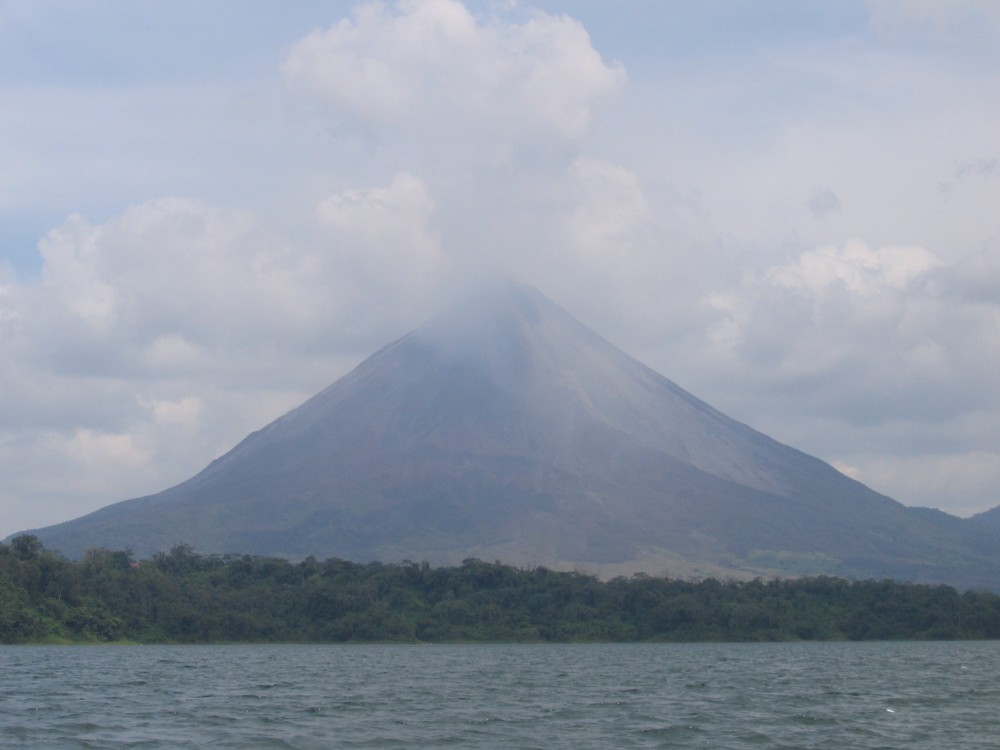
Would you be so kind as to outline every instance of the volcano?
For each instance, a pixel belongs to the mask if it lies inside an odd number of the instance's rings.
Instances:
[[[909,508],[849,478],[822,461],[780,443],[723,414],[616,348],[533,288],[510,281],[449,308],[409,334],[383,348],[316,396],[250,436],[189,480],[154,495],[120,502],[75,520],[34,531],[46,546],[75,558],[92,547],[127,548],[142,557],[184,542],[201,552],[392,561],[411,560],[451,565],[469,557],[610,574],[637,572],[678,575],[772,575],[831,574],[995,587],[1000,581],[1000,561],[994,533],[935,510]]]

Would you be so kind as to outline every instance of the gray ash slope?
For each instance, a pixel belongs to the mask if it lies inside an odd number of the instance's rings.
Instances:
[[[508,282],[451,309],[378,352],[304,404],[251,435],[191,479],[157,494],[118,503],[73,521],[34,531],[48,547],[76,557],[89,547],[130,548],[141,557],[183,542],[202,552],[395,561],[407,559],[453,564],[467,557],[607,572],[633,571],[763,575],[813,573],[935,581],[990,587],[1000,584],[1000,562],[995,533],[943,513],[906,507],[847,477],[821,461],[782,444],[726,416],[614,347],[531,287]]]

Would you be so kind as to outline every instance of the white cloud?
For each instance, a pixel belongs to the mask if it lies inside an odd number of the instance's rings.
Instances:
[[[892,413],[909,408],[913,414],[937,414],[949,398],[956,413],[966,408],[969,402],[962,393],[927,399],[921,404],[901,399],[898,394],[912,395],[913,388],[947,388],[960,377],[969,386],[988,383],[980,373],[997,369],[988,354],[1000,351],[1000,331],[990,333],[996,310],[976,305],[955,306],[942,298],[940,279],[953,277],[955,265],[945,265],[924,247],[889,246],[875,249],[856,239],[841,247],[829,246],[803,252],[792,261],[746,277],[740,286],[708,297],[707,303],[718,315],[709,332],[719,360],[752,366],[752,371],[775,379],[775,383],[806,377],[823,378],[829,394],[849,392],[863,383],[883,399],[883,407]],[[985,365],[962,373],[958,363],[982,358]],[[953,335],[961,327],[962,336]]]
[[[693,353],[711,365],[717,385],[727,372],[750,390],[732,403],[753,425],[808,451],[825,456],[844,472],[904,501],[971,512],[996,503],[989,485],[999,454],[976,446],[1000,443],[994,412],[1000,404],[1000,304],[984,303],[971,274],[960,273],[966,262],[946,264],[924,248],[892,246],[873,248],[856,239],[840,247],[829,246],[803,252],[789,262],[746,276],[741,284],[706,300],[718,316],[707,332],[706,345]]]
[[[140,358],[142,368],[155,373],[183,373],[204,372],[210,367],[212,360],[211,354],[204,346],[196,345],[178,333],[169,333],[158,337],[142,347]]]
[[[317,221],[325,231],[319,238],[325,249],[315,257],[315,268],[332,283],[338,283],[342,297],[338,326],[368,342],[379,335],[400,334],[404,328],[434,311],[432,301],[448,281],[451,265],[435,226],[434,203],[427,185],[421,180],[406,172],[396,175],[387,187],[346,189],[329,195],[316,208]]]
[[[446,261],[438,234],[432,229],[433,203],[426,183],[407,173],[401,173],[385,188],[349,189],[330,195],[319,204],[317,213],[320,224],[332,231],[335,241],[330,253],[342,269],[351,271],[362,277],[365,293],[380,292],[401,294],[425,291],[435,278],[443,272]]]
[[[911,503],[933,507],[947,507],[952,512],[967,515],[1000,505],[1000,453],[980,450],[911,456],[884,456],[871,461],[862,480],[879,487],[892,487],[899,495],[909,498]]]
[[[640,179],[634,172],[607,161],[583,156],[576,159],[551,186],[559,198],[545,226],[545,238],[528,267],[536,280],[580,314],[613,321],[621,327],[641,327],[662,310],[661,288],[670,265],[670,251],[661,244],[665,238],[663,217],[653,217],[647,193]],[[660,206],[664,217],[669,212]]]
[[[293,92],[320,101],[342,127],[391,125],[427,139],[451,138],[473,127],[475,141],[481,148],[491,141],[502,150],[513,141],[551,137],[579,139],[589,130],[596,104],[620,87],[625,78],[621,66],[606,64],[592,46],[585,28],[574,19],[537,12],[522,24],[476,18],[457,0],[402,0],[394,4],[368,3],[357,6],[351,19],[344,19],[325,30],[316,30],[294,46],[281,69]]]
[[[40,243],[39,247],[45,266],[44,285],[49,297],[61,305],[67,314],[66,318],[82,325],[84,331],[100,336],[109,333],[116,317],[116,301],[113,289],[101,279],[99,268],[95,267],[98,251],[96,247],[96,232],[79,216],[72,216],[62,228],[54,230]]]
[[[768,271],[765,275],[766,281],[778,286],[819,296],[834,285],[842,285],[848,292],[869,297],[883,292],[888,289],[897,290],[905,289],[912,281],[924,275],[938,263],[931,253],[920,247],[887,246],[873,250],[861,241],[849,241],[843,248],[828,246],[801,254],[794,262]]]
[[[199,201],[165,197],[134,207],[98,226],[75,215],[40,243],[44,266],[40,281],[25,286],[25,340],[55,367],[75,369],[142,368],[155,377],[158,367],[167,367],[176,375],[183,366],[192,374],[224,362],[228,350],[282,340],[287,345],[307,346],[337,321],[337,279],[315,276],[317,247],[295,246],[274,236],[248,213],[215,209]]]
[[[151,457],[151,451],[139,445],[134,435],[102,433],[93,430],[81,428],[75,431],[69,439],[64,441],[55,438],[53,449],[61,453],[78,467],[82,476],[107,475],[124,470],[140,467],[144,468]]]
[[[39,505],[55,516],[52,521],[63,520],[99,506],[96,498],[102,497],[108,502],[108,494],[124,487],[134,490],[153,490],[149,483],[156,473],[156,458],[152,446],[129,434],[81,427],[65,431],[45,430],[16,432],[0,431],[0,469],[6,479],[0,495],[9,532],[28,527],[38,518]]]
[[[845,475],[853,479],[860,481],[862,480],[861,471],[858,467],[848,465],[838,460],[834,460],[830,462],[832,466]]]
[[[612,245],[624,246],[638,227],[642,226],[648,219],[650,209],[639,179],[634,173],[611,163],[588,158],[580,158],[572,165],[571,176],[575,202],[566,224],[572,244],[585,252],[589,249],[606,253]]]
[[[166,426],[177,426],[189,428],[197,427],[199,418],[203,410],[203,404],[202,399],[194,396],[189,396],[174,400],[138,398],[140,405],[152,413],[153,422],[157,427]]]

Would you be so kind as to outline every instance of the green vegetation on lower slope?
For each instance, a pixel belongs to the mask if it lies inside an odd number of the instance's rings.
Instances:
[[[866,639],[976,639],[1000,637],[1000,595],[973,591],[961,593],[948,586],[903,584],[890,581],[852,581],[828,577],[746,582],[710,579],[696,582],[639,575],[602,582],[591,576],[468,560],[460,566],[436,568],[416,563],[363,565],[336,559],[292,563],[282,559],[248,556],[202,556],[183,545],[138,563],[125,551],[93,550],[78,564],[44,549],[35,537],[22,536],[0,546],[0,643],[135,641],[177,643],[225,642],[656,641],[732,641]]]

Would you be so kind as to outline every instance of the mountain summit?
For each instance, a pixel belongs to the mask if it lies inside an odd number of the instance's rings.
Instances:
[[[829,573],[987,585],[1000,584],[1000,557],[988,532],[940,512],[906,507],[841,474],[827,464],[780,443],[724,415],[607,342],[532,287],[506,282],[452,307],[370,357],[327,389],[247,438],[191,479],[157,494],[112,505],[84,517],[34,532],[49,547],[75,557],[90,547],[130,548],[142,556],[186,542],[200,551],[395,561],[406,559],[452,564],[471,556],[516,564],[572,567],[608,573],[638,571],[692,575]]]

